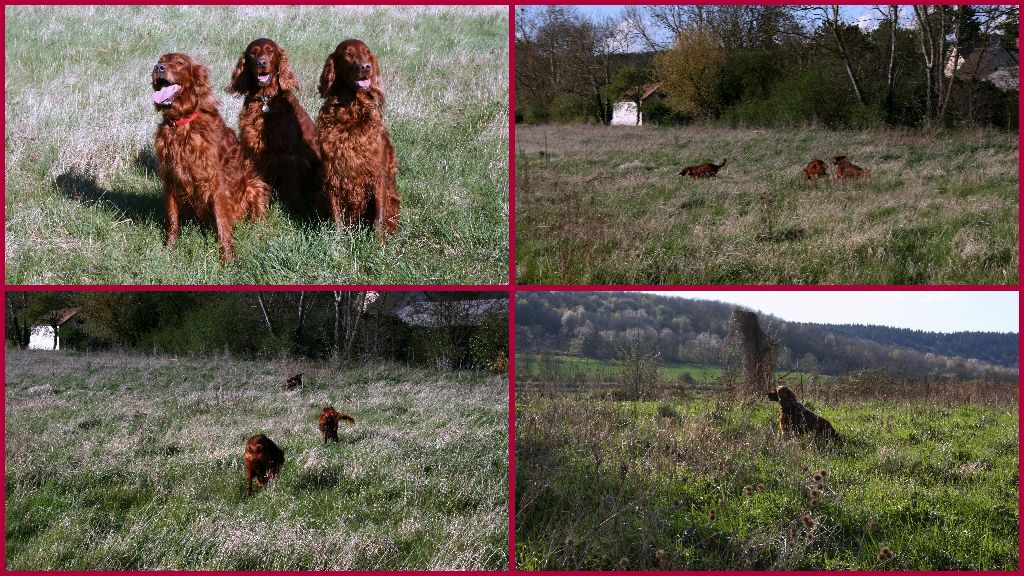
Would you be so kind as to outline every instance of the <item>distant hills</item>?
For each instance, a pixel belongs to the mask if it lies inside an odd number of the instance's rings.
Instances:
[[[722,364],[732,304],[632,292],[589,292],[519,292],[516,297],[516,352],[558,351],[596,358],[612,358],[625,342],[641,338],[657,346],[664,361]],[[937,376],[964,378],[991,377],[1006,378],[1015,377],[1018,367],[1018,334],[985,332],[960,332],[948,334],[878,326],[825,324],[790,322],[768,315],[761,315],[761,325],[783,345],[779,369],[836,374],[865,369],[881,369],[914,377]]]

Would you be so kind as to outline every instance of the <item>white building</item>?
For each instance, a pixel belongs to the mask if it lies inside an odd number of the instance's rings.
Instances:
[[[611,125],[627,125],[632,126],[643,125],[643,112],[639,111],[635,100],[619,101],[614,105]],[[643,104],[659,102],[664,96],[659,90],[660,83],[643,85],[638,88],[641,96],[639,101]],[[627,93],[627,97],[632,95]]]
[[[60,328],[74,328],[80,324],[77,307],[69,309],[59,310],[50,312],[40,319],[40,322],[50,322],[46,324],[41,323],[33,326],[31,330],[28,348],[38,350],[60,350]]]

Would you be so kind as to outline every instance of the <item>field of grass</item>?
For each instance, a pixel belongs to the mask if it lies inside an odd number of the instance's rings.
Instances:
[[[509,255],[508,10],[506,6],[451,7],[275,6],[7,6],[6,30],[6,282],[12,284],[447,284],[507,283]],[[378,56],[388,99],[384,115],[398,159],[401,231],[382,248],[367,228],[337,230],[333,224],[292,219],[275,199],[266,222],[243,221],[236,229],[237,262],[220,267],[215,230],[188,225],[173,250],[163,248],[166,218],[152,139],[160,118],[151,102],[150,72],[160,54],[183,51],[209,67],[222,116],[235,129],[242,100],[224,91],[240,53],[253,38],[271,37],[285,49],[301,85],[299,99],[315,121],[321,101],[315,90],[324,60],[341,40],[361,37]]]
[[[516,126],[516,277],[521,284],[1016,284],[1018,280],[1018,134],[979,130],[933,134],[891,130],[848,132],[810,129],[784,131],[698,127]],[[851,161],[873,172],[871,180],[808,183],[801,172],[809,159],[829,157],[846,153]],[[716,179],[695,181],[678,175],[681,166],[719,160],[725,156],[729,160]]]
[[[701,570],[1018,570],[1018,411],[1015,405],[862,402],[811,406],[831,421],[846,441],[839,446],[816,445],[810,439],[780,439],[777,429],[778,406],[767,402],[727,405],[706,397],[690,402],[611,402],[573,394],[554,399],[519,393],[516,403],[516,562],[519,569],[590,570],[628,569]]]
[[[506,569],[508,565],[508,391],[506,379],[485,373],[437,372],[391,364],[338,369],[296,361],[256,361],[103,355],[75,356],[60,353],[8,351],[6,369],[6,568],[12,570],[354,570]],[[279,479],[245,499],[243,451],[247,436],[264,432],[284,450],[286,460]],[[340,443],[323,445],[315,419],[327,403],[354,416],[358,424],[339,429]],[[304,370],[304,389],[282,393],[282,378]]]
[[[613,379],[619,365],[610,360],[558,354],[553,354],[548,358],[554,369],[571,373],[577,373],[589,375],[604,374]],[[659,373],[667,379],[676,380],[685,374],[698,381],[708,381],[716,379],[722,374],[723,368],[718,366],[672,362],[659,364]],[[542,368],[542,360],[540,355],[534,354],[516,354],[516,375],[527,377],[536,377],[541,376]]]

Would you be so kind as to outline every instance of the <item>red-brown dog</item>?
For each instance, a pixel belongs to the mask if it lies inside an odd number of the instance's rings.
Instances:
[[[680,175],[688,175],[695,180],[699,178],[708,178],[715,177],[720,169],[726,164],[727,158],[723,158],[720,164],[708,163],[685,167],[681,170]]]
[[[862,169],[862,168],[853,164],[846,159],[846,156],[835,156],[831,159],[836,168],[836,179],[858,179],[864,177],[871,177],[871,171]]]
[[[827,168],[827,164],[823,161],[819,159],[814,159],[809,162],[804,171],[807,180],[816,180],[820,178],[828,178]]]
[[[247,485],[245,493],[246,497],[251,494],[253,478],[259,485],[264,486],[271,480],[277,477],[284,462],[284,452],[272,441],[263,434],[250,437],[246,444],[244,457],[246,470],[246,479]]]
[[[339,412],[329,405],[322,409],[319,418],[319,428],[323,436],[325,445],[328,439],[333,439],[335,442],[339,442],[338,431],[338,424],[339,420],[343,420],[351,424],[356,424],[355,419],[349,415]]]
[[[767,392],[768,398],[773,401],[779,402],[782,410],[780,418],[780,431],[783,435],[812,433],[816,436],[823,436],[828,439],[840,441],[840,437],[829,421],[808,409],[798,402],[792,390],[785,386],[778,386],[776,390]]]

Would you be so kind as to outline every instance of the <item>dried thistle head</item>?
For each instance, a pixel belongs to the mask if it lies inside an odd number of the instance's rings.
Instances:
[[[822,481],[823,477],[820,472],[814,475],[813,478],[816,483],[820,483]]]
[[[708,514],[709,520],[713,522],[714,521],[716,520],[717,514],[715,509],[709,509]]]
[[[815,521],[809,512],[804,512],[801,516],[801,521],[803,525],[807,528],[811,528],[815,525]]]
[[[747,496],[751,495],[754,491],[754,487],[750,485],[747,485],[743,487],[743,496]]]
[[[751,561],[747,558],[745,557],[740,560],[739,564],[739,568],[742,570],[746,570],[750,568],[751,566]]]
[[[758,492],[764,492],[765,490],[765,486],[762,484],[760,483],[756,485],[755,490]]]
[[[817,507],[818,503],[819,502],[817,498],[812,498],[810,501],[809,506],[811,509],[815,509]]]
[[[883,546],[880,550],[877,557],[878,561],[886,561],[891,559],[894,557],[894,553],[887,547]]]
[[[821,492],[819,489],[815,488],[810,491],[810,496],[812,499],[816,499],[821,496]]]
[[[618,565],[620,569],[625,570],[629,568],[630,562],[628,558],[624,557],[623,557],[619,559]]]
[[[667,559],[667,555],[668,556],[666,551],[662,549],[657,549],[656,552],[656,558],[659,564],[663,562]]]

